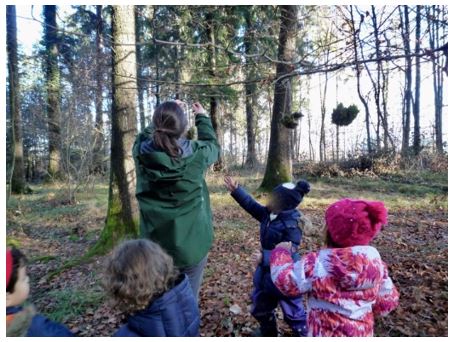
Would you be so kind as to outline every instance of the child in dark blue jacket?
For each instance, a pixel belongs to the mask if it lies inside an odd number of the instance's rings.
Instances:
[[[41,315],[37,314],[33,305],[23,305],[27,299],[29,294],[29,278],[26,271],[26,258],[22,252],[15,248],[6,250],[6,337],[54,337],[73,336],[70,330],[63,325],[52,321]]]
[[[183,274],[179,274],[173,264],[173,259],[157,244],[147,239],[139,239],[124,242],[118,246],[108,260],[103,284],[109,295],[121,310],[128,313],[127,323],[121,327],[113,336],[120,337],[135,337],[198,336],[200,320],[197,303],[187,276]]]
[[[293,257],[296,261],[300,258],[297,252],[302,236],[300,225],[301,214],[297,208],[305,196],[310,190],[310,184],[303,180],[296,183],[287,183],[281,184],[274,189],[267,205],[263,206],[256,201],[228,175],[225,179],[226,188],[230,191],[232,196],[240,205],[245,210],[260,222],[260,239],[262,250],[260,261],[256,269],[254,277],[254,290],[252,296],[253,305],[252,314],[260,323],[260,335],[265,336],[278,336],[275,315],[275,308],[280,304],[286,322],[292,329],[295,336],[306,336],[307,332],[306,321],[306,315],[302,297],[293,298],[285,297],[273,284],[270,273],[270,253],[279,242],[291,241],[293,246]]]

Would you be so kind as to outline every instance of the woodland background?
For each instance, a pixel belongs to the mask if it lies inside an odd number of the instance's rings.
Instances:
[[[139,6],[7,6],[7,100],[6,106],[7,144],[7,243],[19,246],[29,255],[34,302],[43,313],[70,326],[80,336],[109,336],[124,317],[110,308],[99,285],[104,256],[120,239],[137,235],[137,204],[134,197],[135,183],[131,149],[136,133],[148,125],[156,105],[167,100],[200,101],[208,111],[222,148],[222,156],[207,176],[211,194],[216,238],[206,274],[201,297],[202,332],[203,336],[248,336],[256,324],[248,312],[252,265],[251,254],[259,247],[256,223],[239,210],[223,189],[220,179],[225,172],[235,176],[262,201],[265,193],[278,183],[304,177],[310,180],[313,189],[301,207],[314,223],[303,239],[302,253],[321,246],[322,217],[327,204],[341,197],[361,197],[384,200],[390,211],[390,223],[375,242],[401,292],[401,305],[391,316],[378,321],[378,336],[447,336],[447,140],[448,6]],[[187,109],[194,139],[194,119]],[[283,325],[283,335],[290,334]]]

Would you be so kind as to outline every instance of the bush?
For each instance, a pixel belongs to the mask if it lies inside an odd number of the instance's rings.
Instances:
[[[422,153],[417,157],[403,157],[392,153],[378,152],[374,154],[366,155],[352,156],[348,159],[341,161],[337,163],[333,161],[319,162],[306,162],[295,167],[296,174],[304,174],[311,177],[340,177],[344,176],[353,177],[351,176],[383,177],[401,175],[405,172],[415,172],[428,171],[436,173],[443,173],[448,171],[448,159],[447,155],[441,155],[428,152]]]

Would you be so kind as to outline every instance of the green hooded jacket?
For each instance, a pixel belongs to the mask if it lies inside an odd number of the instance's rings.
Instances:
[[[137,137],[133,147],[133,155],[135,162],[137,180],[136,195],[140,210],[140,237],[155,241],[173,257],[175,265],[179,268],[196,265],[208,253],[213,241],[213,234],[212,217],[209,194],[205,180],[206,169],[218,159],[220,149],[209,117],[199,114],[195,119],[199,140],[191,141],[191,145],[193,153],[186,157],[172,158],[167,153],[160,151],[141,153],[140,149],[141,143],[152,136],[153,128],[148,126]]]

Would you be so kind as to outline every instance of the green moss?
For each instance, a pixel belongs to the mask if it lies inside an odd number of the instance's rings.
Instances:
[[[262,182],[258,190],[264,192],[269,192],[276,186],[282,183],[289,182],[292,180],[292,176],[290,166],[276,159],[275,161],[268,163],[266,171]]]
[[[104,255],[109,251],[120,241],[125,239],[137,237],[139,224],[137,220],[134,219],[129,222],[125,222],[122,205],[118,194],[111,194],[111,198],[109,200],[109,204],[107,217],[105,225],[99,239],[93,248],[91,248],[87,254],[88,258],[95,255]]]

